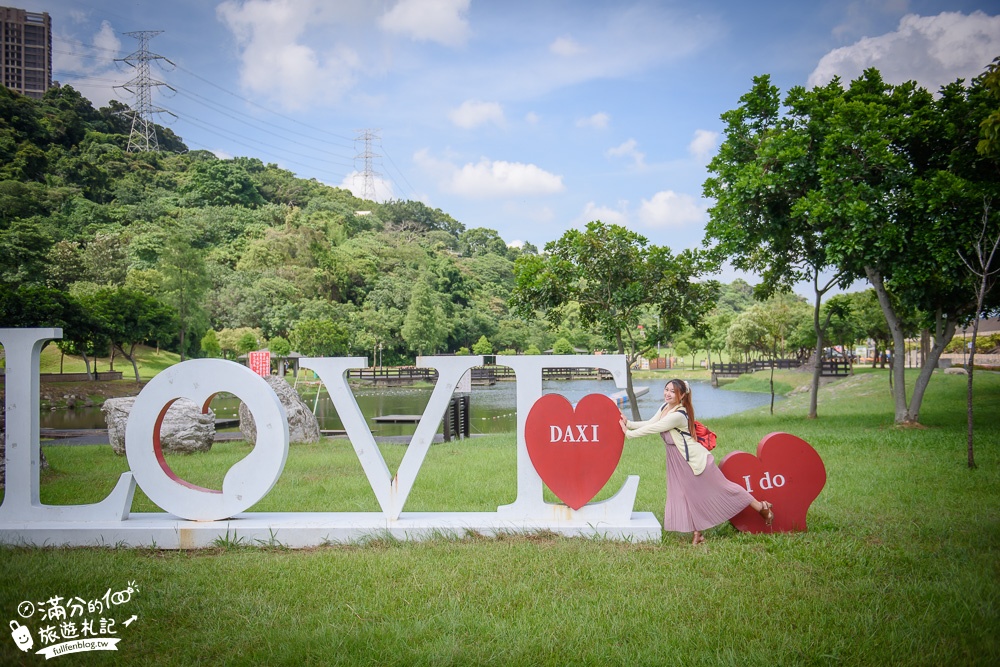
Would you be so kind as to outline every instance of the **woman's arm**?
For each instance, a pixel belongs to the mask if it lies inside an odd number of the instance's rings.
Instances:
[[[653,419],[646,422],[627,422],[628,427],[625,431],[626,438],[631,438],[640,437],[645,435],[661,433],[668,430],[686,428],[686,418],[676,411],[672,411],[656,415]]]

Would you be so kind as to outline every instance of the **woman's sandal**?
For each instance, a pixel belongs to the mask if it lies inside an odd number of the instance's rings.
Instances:
[[[693,536],[692,545],[697,545],[701,544],[705,542],[705,538],[700,531],[696,531]]]
[[[765,525],[769,526],[772,525],[774,518],[774,514],[772,510],[772,503],[765,501],[761,501],[762,508],[759,511],[760,516],[763,518]]]

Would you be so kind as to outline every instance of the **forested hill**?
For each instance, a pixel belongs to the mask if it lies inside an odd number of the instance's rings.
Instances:
[[[4,326],[49,325],[65,327],[66,347],[78,352],[101,353],[111,339],[125,348],[142,338],[193,356],[232,351],[235,339],[252,332],[258,345],[291,345],[305,354],[381,354],[385,363],[412,361],[414,354],[469,349],[485,335],[495,349],[547,348],[561,333],[584,345],[587,334],[569,324],[562,332],[512,318],[505,305],[513,284],[513,261],[523,250],[508,248],[496,231],[465,225],[443,212],[412,201],[372,202],[252,158],[219,159],[208,151],[191,151],[169,129],[157,127],[160,152],[127,152],[130,117],[121,103],[97,110],[71,86],[53,88],[39,102],[0,88],[0,308]]]

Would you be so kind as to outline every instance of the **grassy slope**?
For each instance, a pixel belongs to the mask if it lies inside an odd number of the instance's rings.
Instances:
[[[136,351],[136,356],[140,379],[144,381],[149,379],[164,369],[179,362],[179,354],[144,346],[137,346]],[[86,367],[82,357],[62,356],[57,346],[53,344],[49,344],[42,350],[40,362],[40,372],[45,373],[59,373],[61,364],[63,373],[81,373],[86,372]],[[115,370],[122,372],[124,380],[135,380],[134,372],[131,362],[118,354],[115,359]],[[97,369],[102,372],[108,371],[110,367],[110,358],[97,358]],[[94,367],[94,360],[91,358],[91,371]]]
[[[774,417],[765,408],[711,422],[720,439],[718,458],[733,449],[752,451],[759,438],[777,429],[794,433],[814,444],[827,465],[828,484],[812,507],[806,534],[746,537],[726,525],[710,531],[706,547],[690,548],[683,536],[667,533],[659,544],[635,545],[544,537],[471,538],[406,545],[378,539],[368,544],[301,551],[233,547],[189,553],[102,549],[3,549],[0,554],[0,610],[12,618],[20,599],[43,600],[53,595],[95,597],[134,580],[141,591],[119,622],[133,612],[141,621],[121,632],[120,659],[132,664],[497,664],[995,664],[1000,658],[1000,560],[1000,516],[996,500],[1000,495],[1000,374],[977,374],[977,471],[965,468],[964,377],[935,375],[923,408],[924,429],[895,429],[885,374],[869,372],[823,387],[818,420],[807,420],[808,394],[795,394],[778,403]],[[513,498],[514,442],[508,435],[432,447],[406,509],[489,510]],[[347,442],[294,447],[280,482],[255,510],[375,510],[375,502]],[[53,469],[43,480],[43,502],[99,500],[126,466],[105,447],[46,447]],[[637,509],[663,514],[663,444],[652,436],[629,444],[618,472],[600,498],[615,491],[628,473],[641,475]],[[189,480],[217,487],[224,470],[247,451],[245,444],[227,443],[206,456],[175,458],[170,463]],[[0,665],[21,659],[12,642],[0,639]],[[383,447],[391,469],[398,465],[403,448]],[[108,662],[105,655],[81,654],[77,662]],[[152,509],[143,496],[135,509]]]

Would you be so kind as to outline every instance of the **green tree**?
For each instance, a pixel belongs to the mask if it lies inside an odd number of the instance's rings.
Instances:
[[[222,356],[222,350],[216,333],[213,329],[209,329],[201,339],[201,351],[208,357],[214,358]]]
[[[713,253],[718,260],[728,259],[736,268],[759,274],[763,279],[754,291],[760,299],[790,289],[799,282],[811,281],[814,291],[814,327],[816,334],[816,365],[812,378],[809,417],[816,418],[825,325],[820,320],[822,300],[829,289],[848,284],[849,273],[832,262],[826,252],[830,226],[817,224],[815,216],[802,215],[802,205],[823,179],[811,148],[824,130],[825,115],[814,111],[830,98],[841,94],[838,80],[809,94],[800,88],[793,89],[784,104],[791,109],[783,116],[779,92],[767,76],[754,77],[752,90],[740,98],[740,107],[723,114],[725,139],[708,168],[713,175],[704,184],[704,196],[715,200],[706,229],[705,245],[713,244]]]
[[[158,268],[163,277],[163,299],[175,310],[178,329],[180,361],[184,361],[187,350],[187,333],[193,330],[204,330],[207,323],[207,317],[202,304],[202,299],[209,286],[209,280],[202,252],[191,245],[191,240],[188,234],[178,233],[171,236],[164,249]]]
[[[575,349],[571,341],[564,337],[561,337],[555,341],[552,348],[553,354],[560,355],[570,355],[575,354]]]
[[[986,155],[1000,153],[1000,56],[997,56],[987,67],[981,80],[981,85],[989,92],[994,102],[994,107],[980,123],[981,136],[976,148],[980,153]]]
[[[694,280],[704,269],[696,254],[686,251],[674,256],[667,247],[650,246],[647,239],[623,227],[595,221],[588,223],[585,231],[569,230],[559,240],[545,244],[546,255],[522,255],[515,264],[516,285],[511,298],[512,309],[522,317],[531,318],[537,310],[546,312],[551,322],[558,323],[569,304],[578,304],[580,320],[617,348],[628,359],[627,390],[635,419],[638,415],[630,368],[647,350],[668,339],[685,324],[693,325],[712,307],[718,288],[716,283],[697,284]],[[653,318],[657,324],[645,328],[640,336],[638,324]]]
[[[953,335],[956,323],[976,315],[973,283],[962,273],[955,248],[969,245],[978,231],[977,203],[998,196],[997,160],[975,153],[981,123],[991,110],[981,85],[950,84],[936,97],[912,83],[888,86],[876,70],[870,69],[844,89],[838,79],[812,90],[792,87],[782,105],[767,77],[759,77],[739,109],[727,113],[727,141],[710,168],[719,176],[706,181],[705,194],[717,198],[706,239],[717,239],[720,256],[735,256],[734,265],[761,273],[763,293],[805,278],[812,280],[817,297],[814,307],[817,360],[825,344],[820,299],[825,290],[865,277],[874,288],[892,334],[895,358],[902,359],[905,352],[904,320],[894,308],[894,300],[925,315],[924,328],[934,333],[934,343],[914,384],[909,401],[901,363],[893,366],[896,423],[918,423],[920,403],[941,351]],[[814,376],[811,417],[819,378]],[[833,275],[824,285],[819,275]]]
[[[240,335],[236,342],[236,351],[242,355],[258,349],[260,345],[260,340],[256,333],[252,331],[246,331]]]
[[[174,316],[169,306],[151,296],[124,288],[101,288],[82,303],[102,324],[113,346],[132,364],[136,382],[140,381],[137,361],[135,357],[135,348],[141,343],[154,341],[172,334],[175,326]]]
[[[413,289],[410,302],[401,331],[402,338],[416,355],[431,354],[440,350],[447,339],[449,328],[443,309],[435,297],[435,293],[424,279],[419,279]]]
[[[6,229],[0,230],[0,281],[14,285],[25,283],[33,283],[44,284],[47,272],[47,257],[53,241],[50,235],[40,226],[24,220],[16,220]]]
[[[250,207],[263,205],[265,203],[249,175],[243,167],[229,160],[208,160],[196,163],[191,170],[188,183],[183,189],[194,205],[207,206],[227,206],[236,205]]]
[[[476,355],[491,355],[493,352],[493,347],[492,345],[485,335],[479,338],[472,348],[472,353]]]
[[[752,324],[748,328],[756,332],[759,337],[754,345],[767,356],[771,362],[769,382],[771,396],[770,407],[771,414],[773,414],[775,393],[774,388],[774,361],[788,356],[788,340],[799,324],[807,322],[810,316],[808,306],[789,292],[773,295],[766,303],[756,304],[736,317],[737,321],[748,318]]]
[[[268,340],[268,347],[271,353],[277,357],[287,357],[291,350],[291,346],[289,341],[282,337],[278,336]]]
[[[896,424],[919,423],[920,407],[932,374],[958,323],[975,318],[996,304],[976,305],[976,280],[964,270],[956,248],[972,247],[980,231],[983,202],[1000,198],[999,158],[975,152],[981,122],[991,110],[987,93],[979,84],[967,88],[960,81],[943,87],[937,97],[911,83],[891,87],[884,83],[876,70],[868,70],[844,92],[842,101],[831,103],[829,131],[817,149],[821,169],[831,174],[803,212],[817,219],[834,221],[838,232],[831,236],[827,252],[855,276],[865,276],[875,290],[892,335],[895,361],[904,359],[906,345],[905,318],[896,305],[922,313],[922,325],[934,342],[925,356],[908,400],[902,362],[892,364]],[[1000,215],[987,217],[988,229],[1000,229]],[[849,151],[855,159],[842,159]]]
[[[464,254],[470,256],[476,256],[488,254],[495,254],[503,257],[507,256],[507,246],[496,230],[485,228],[471,228],[460,234],[459,239]]]
[[[348,333],[342,325],[328,320],[303,319],[296,323],[290,335],[290,343],[299,352],[310,357],[321,357],[342,355],[347,353],[349,337]]]

